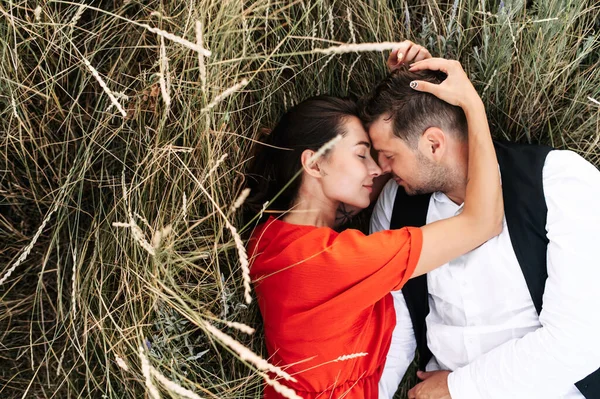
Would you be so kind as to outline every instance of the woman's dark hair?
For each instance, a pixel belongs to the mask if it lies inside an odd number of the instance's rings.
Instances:
[[[357,104],[349,99],[323,95],[309,98],[289,109],[281,118],[273,130],[261,144],[256,144],[254,157],[246,177],[251,193],[245,204],[247,210],[255,215],[262,209],[264,203],[271,200],[289,183],[288,187],[266,208],[271,210],[284,211],[290,208],[297,196],[301,182],[301,178],[297,178],[290,182],[302,167],[301,160],[301,153],[307,149],[315,151],[339,134],[345,135],[344,123],[348,117],[354,116],[358,118],[359,113]]]

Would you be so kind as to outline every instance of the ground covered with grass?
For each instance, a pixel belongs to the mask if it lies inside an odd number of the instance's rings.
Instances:
[[[244,275],[248,265],[242,241],[253,224],[243,225],[239,207],[244,195],[244,171],[254,146],[288,106],[318,93],[361,97],[385,74],[386,42],[409,39],[426,46],[434,55],[460,59],[483,98],[495,137],[573,149],[595,164],[600,164],[600,7],[595,0],[490,1],[486,0],[353,1],[303,0],[96,1],[86,5],[68,1],[12,1],[0,2],[0,397],[120,398],[161,397],[258,398],[270,366],[265,360],[258,311]]]

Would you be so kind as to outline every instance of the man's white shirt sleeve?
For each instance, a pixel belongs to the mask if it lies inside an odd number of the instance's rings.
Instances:
[[[398,187],[397,183],[393,180],[389,180],[384,187],[379,196],[370,219],[370,234],[383,230],[390,230],[391,217]]]
[[[546,229],[549,242],[547,253],[548,277],[543,298],[543,308],[539,318],[542,327],[520,338],[507,342],[479,357],[469,364],[456,370],[449,375],[448,383],[452,399],[499,398],[540,398],[557,397],[573,388],[573,384],[600,368],[600,288],[600,257],[597,250],[600,236],[600,172],[578,155],[569,151],[553,151],[548,155],[543,171],[543,181],[548,213]]]
[[[384,399],[391,399],[396,391],[403,377],[414,358],[416,347],[416,342],[412,324],[407,306],[401,291],[396,291],[391,293],[393,297],[396,316],[396,325],[393,331],[390,348],[388,352],[384,369],[379,384],[379,398]],[[380,195],[372,213],[370,224],[370,232],[372,233],[383,230],[389,230],[393,208],[398,187],[395,181],[390,180],[385,186]]]

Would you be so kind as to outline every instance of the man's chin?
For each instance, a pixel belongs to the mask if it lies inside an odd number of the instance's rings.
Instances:
[[[431,192],[424,190],[415,189],[408,186],[404,184],[400,184],[404,189],[407,195],[411,196],[415,196],[427,194],[431,194]]]
[[[415,190],[414,190],[406,184],[406,182],[401,179],[397,178],[394,178],[395,182],[404,189],[407,194],[413,196],[411,195],[416,195]]]

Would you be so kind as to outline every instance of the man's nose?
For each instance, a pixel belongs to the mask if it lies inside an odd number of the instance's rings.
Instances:
[[[391,165],[389,161],[384,155],[380,153],[378,156],[378,162],[383,174],[385,174],[391,172]]]

